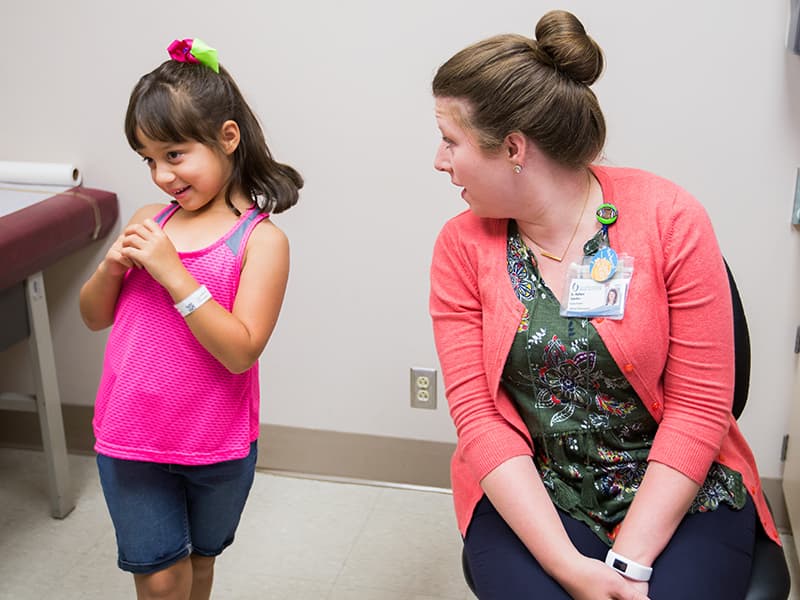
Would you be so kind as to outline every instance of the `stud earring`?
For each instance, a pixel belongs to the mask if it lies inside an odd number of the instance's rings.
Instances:
[[[520,174],[522,170],[522,166],[518,164],[514,166],[513,169],[516,174]]]

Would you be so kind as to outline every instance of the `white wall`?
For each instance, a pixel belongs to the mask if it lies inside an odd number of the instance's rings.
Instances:
[[[649,169],[681,183],[701,200],[711,213],[723,250],[736,273],[749,317],[754,348],[751,401],[741,422],[765,476],[780,476],[779,448],[791,402],[794,330],[798,322],[800,248],[790,220],[796,166],[800,163],[800,59],[784,51],[787,2],[619,0],[614,2],[506,0],[371,2],[365,0],[269,2],[234,0],[230,2],[74,2],[4,0],[0,5],[0,160],[70,161],[82,167],[85,185],[117,192],[125,221],[140,204],[160,199],[139,160],[126,145],[121,126],[128,95],[137,78],[167,57],[164,49],[173,38],[199,36],[216,48],[263,121],[274,155],[296,166],[308,180],[299,205],[274,219],[288,233],[293,245],[293,271],[281,320],[261,362],[264,393],[262,421],[275,424],[440,441],[454,441],[454,432],[442,400],[436,412],[409,409],[408,367],[437,366],[427,310],[427,273],[433,239],[444,221],[463,207],[455,189],[431,166],[437,138],[428,84],[437,66],[457,50],[482,37],[501,32],[531,33],[540,14],[556,6],[574,10],[606,51],[607,72],[596,88],[608,120],[608,161]],[[105,252],[106,243],[80,251],[46,272],[63,402],[92,404],[105,336],[84,330],[77,312],[77,290]],[[0,355],[3,385],[26,384],[24,351],[20,346]]]

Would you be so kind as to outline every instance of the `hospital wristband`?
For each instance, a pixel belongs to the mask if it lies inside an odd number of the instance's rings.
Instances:
[[[191,314],[206,302],[212,298],[211,294],[205,285],[202,285],[183,300],[175,304],[174,307],[179,313],[184,318]]]
[[[605,564],[609,566],[627,578],[632,580],[646,582],[650,580],[653,568],[645,566],[620,555],[615,552],[610,548],[605,559]]]

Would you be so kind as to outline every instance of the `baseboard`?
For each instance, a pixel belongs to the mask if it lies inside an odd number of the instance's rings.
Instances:
[[[262,424],[259,452],[258,466],[266,469],[344,478],[366,480],[444,488],[450,488],[449,463],[456,445],[446,443],[279,426]]]
[[[258,468],[270,470],[337,478],[375,481],[440,488],[450,488],[449,464],[455,444],[262,424],[260,434]],[[36,413],[0,410],[0,446],[37,449],[42,449],[41,435]],[[93,453],[94,438],[91,423],[94,408],[89,406],[61,405],[68,451],[75,453]]]
[[[341,479],[382,482],[440,488],[450,488],[449,465],[455,444],[263,424],[259,441],[258,469]],[[41,435],[36,413],[0,410],[0,447],[12,447],[42,449]],[[88,406],[62,405],[67,447],[72,453],[93,453],[94,439],[91,424],[93,408]],[[764,491],[771,505],[777,526],[782,532],[790,533],[790,527],[781,482],[779,478],[763,478],[762,483]]]
[[[5,410],[0,410],[0,447],[9,447],[41,450],[43,446],[38,416],[37,412],[28,412]],[[66,442],[68,451],[73,453],[84,454],[93,453],[94,437],[91,423],[93,414],[93,407],[85,406],[62,404],[61,408]]]

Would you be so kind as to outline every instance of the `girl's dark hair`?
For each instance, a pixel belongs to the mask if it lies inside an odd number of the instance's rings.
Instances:
[[[125,119],[125,132],[130,146],[136,151],[143,146],[137,135],[139,130],[151,139],[164,142],[193,140],[222,151],[220,134],[223,123],[231,119],[238,124],[241,137],[239,144],[232,156],[233,170],[230,183],[226,191],[226,202],[233,208],[230,198],[233,189],[239,189],[253,200],[262,195],[266,201],[263,211],[279,213],[296,204],[303,179],[295,169],[275,161],[266,143],[263,131],[257,118],[246,102],[230,74],[220,65],[218,74],[204,65],[168,60],[140,79],[132,91]]]
[[[534,141],[550,158],[568,167],[584,167],[599,156],[605,141],[605,121],[596,97],[589,87],[601,76],[604,64],[602,51],[575,16],[565,11],[550,11],[540,19],[535,30],[535,39],[513,34],[496,36],[474,44],[457,53],[439,68],[432,83],[433,94],[438,97],[450,97],[466,101],[470,113],[459,116],[465,126],[472,130],[481,148],[488,151],[496,150],[510,132],[520,131]]]

